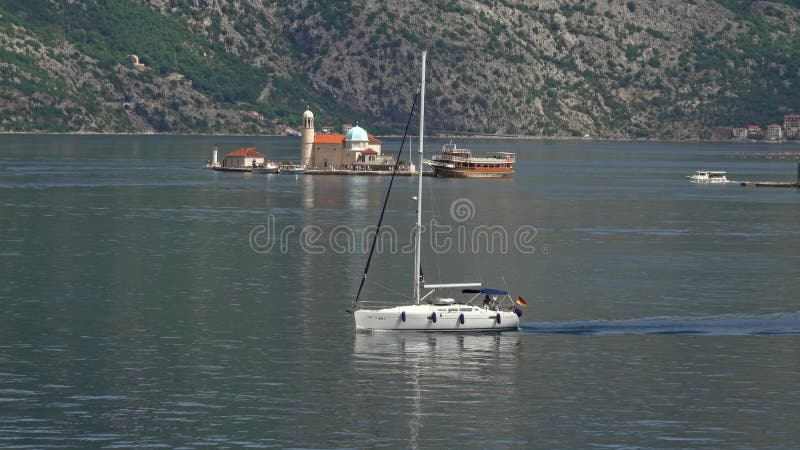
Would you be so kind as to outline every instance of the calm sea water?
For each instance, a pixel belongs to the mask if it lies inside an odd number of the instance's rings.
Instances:
[[[426,216],[449,228],[450,251],[424,253],[425,274],[428,281],[480,281],[528,299],[521,332],[497,334],[358,334],[346,309],[354,297],[366,258],[360,237],[377,219],[388,178],[259,175],[212,172],[201,168],[215,144],[222,152],[253,145],[274,160],[297,158],[299,141],[287,138],[0,136],[0,448],[256,447],[299,448],[797,448],[800,436],[795,420],[800,413],[800,227],[800,191],[689,183],[684,177],[698,169],[723,169],[735,180],[795,180],[799,146],[624,142],[474,141],[459,143],[477,150],[517,151],[517,173],[509,180],[425,179]],[[387,244],[374,261],[365,295],[368,300],[403,299],[411,292],[408,225],[413,219],[414,179],[399,178],[386,218],[397,248]],[[478,240],[478,252],[471,248],[479,225],[506,233],[508,248]],[[533,233],[522,250],[511,239],[519,229]],[[387,139],[383,151],[396,151],[398,143]]]

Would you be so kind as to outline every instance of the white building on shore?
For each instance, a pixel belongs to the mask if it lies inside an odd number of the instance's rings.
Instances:
[[[240,148],[225,155],[224,159],[221,167],[234,169],[251,168],[259,165],[263,165],[265,159],[264,155],[259,152],[254,148]]]

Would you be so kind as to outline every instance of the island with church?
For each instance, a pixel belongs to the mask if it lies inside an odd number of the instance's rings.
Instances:
[[[254,148],[241,148],[224,155],[222,160],[218,160],[218,149],[214,148],[212,154],[213,158],[206,163],[206,167],[214,170],[234,172],[283,173],[324,175],[404,175],[409,176],[417,174],[417,166],[412,162],[397,161],[395,156],[382,153],[382,142],[357,124],[353,126],[347,124],[343,125],[344,134],[333,133],[331,127],[322,127],[319,133],[315,129],[313,112],[307,110],[303,113],[300,139],[299,164],[280,164],[268,160]],[[423,175],[429,176],[434,175],[433,170],[423,171]]]
[[[343,125],[344,134],[332,133],[329,127],[323,127],[319,133],[316,132],[313,112],[307,109],[303,114],[301,132],[300,164],[306,168],[305,174],[332,175],[391,175],[397,162],[394,156],[382,153],[382,142],[369,133],[357,124],[353,126]],[[401,162],[397,167],[397,175],[413,175],[417,174],[415,165],[411,162],[405,164]]]

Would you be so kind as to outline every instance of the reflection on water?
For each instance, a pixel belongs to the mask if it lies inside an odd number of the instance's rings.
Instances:
[[[393,370],[395,365],[406,365],[410,363],[421,366],[424,372],[426,365],[430,365],[429,370],[435,371],[436,380],[455,382],[467,378],[471,381],[495,384],[506,381],[503,377],[511,375],[507,372],[518,364],[521,343],[518,333],[441,333],[355,332],[354,351],[355,361],[367,363],[376,370],[386,369]],[[498,371],[490,373],[483,370],[490,368]]]
[[[304,208],[310,211],[315,206],[314,201],[315,197],[314,188],[314,181],[315,177],[303,177],[302,182],[302,200]]]
[[[506,437],[513,431],[510,423],[499,419],[494,413],[519,401],[518,372],[523,351],[519,333],[491,334],[369,333],[358,332],[355,336],[353,351],[353,364],[356,377],[368,384],[363,389],[370,392],[362,398],[366,407],[376,401],[392,404],[395,414],[403,416],[408,428],[408,448],[419,448],[426,437],[425,429],[436,429],[439,435],[444,427],[452,427],[454,422],[446,417],[459,414],[484,419],[468,425],[471,429],[487,436]],[[385,386],[372,391],[373,386]]]

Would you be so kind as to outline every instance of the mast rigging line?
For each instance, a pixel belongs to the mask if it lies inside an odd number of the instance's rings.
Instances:
[[[420,92],[418,89],[414,96],[410,112],[408,118],[398,154],[385,196],[381,212],[374,236],[371,245],[370,250],[360,284],[355,298],[347,312],[352,313],[358,308],[358,303],[367,275],[378,239],[389,197],[396,175],[398,169],[409,128]],[[417,169],[422,171],[422,166]]]

